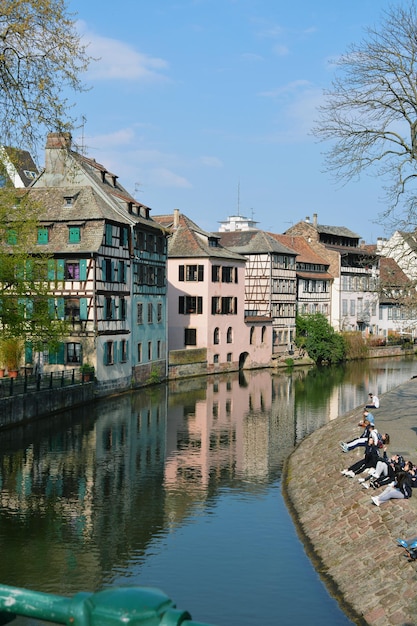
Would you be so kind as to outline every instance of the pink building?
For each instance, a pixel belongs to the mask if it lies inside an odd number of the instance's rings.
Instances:
[[[168,242],[168,346],[171,378],[184,373],[183,368],[187,367],[191,373],[199,373],[269,366],[272,347],[272,328],[270,318],[264,317],[254,322],[245,320],[245,268],[246,258],[220,245],[220,235],[205,232],[191,220],[176,209],[173,215],[157,216],[153,218],[172,232]]]

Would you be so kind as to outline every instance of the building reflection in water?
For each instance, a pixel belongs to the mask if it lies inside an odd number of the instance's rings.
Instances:
[[[145,560],[151,545],[189,518],[212,506],[219,494],[226,489],[252,493],[261,492],[279,478],[285,458],[302,438],[329,420],[361,403],[371,386],[378,395],[409,377],[411,368],[405,372],[404,365],[393,366],[389,377],[383,367],[358,374],[358,369],[300,370],[272,374],[267,370],[184,380],[101,401],[95,405],[2,433],[0,461],[0,579],[2,583],[54,593],[72,594],[81,589],[98,589],[122,574],[126,576]]]

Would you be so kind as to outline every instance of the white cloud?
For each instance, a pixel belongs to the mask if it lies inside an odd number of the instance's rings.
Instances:
[[[299,91],[312,85],[309,80],[299,79],[286,84],[282,86],[276,88],[269,91],[260,92],[258,95],[263,97],[274,98],[278,98],[299,92]]]
[[[157,168],[150,171],[148,175],[148,182],[151,181],[155,185],[160,187],[179,188],[192,188],[192,184],[185,178],[176,174],[173,172],[165,168]]]
[[[122,80],[165,81],[169,79],[162,73],[170,67],[165,60],[139,52],[132,46],[122,41],[98,35],[87,30],[82,36],[82,40],[86,43],[88,54],[97,60],[91,62],[87,75],[89,79],[100,80]],[[84,24],[80,23],[77,27],[82,28]]]
[[[286,45],[280,44],[275,44],[272,49],[275,54],[279,56],[287,56],[289,53],[289,49]]]
[[[210,167],[216,168],[220,168],[223,167],[223,162],[219,159],[217,157],[203,156],[201,157],[200,158],[200,162],[204,165]]]

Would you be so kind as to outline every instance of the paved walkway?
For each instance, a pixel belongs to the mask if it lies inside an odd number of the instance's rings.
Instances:
[[[417,536],[417,488],[410,500],[391,500],[378,507],[372,503],[371,496],[379,492],[362,488],[357,479],[344,477],[339,471],[363,456],[363,447],[345,454],[340,450],[339,441],[351,439],[361,432],[357,424],[362,413],[361,407],[319,429],[302,442],[287,461],[283,485],[284,493],[310,557],[318,571],[324,576],[332,593],[341,601],[341,605],[355,623],[376,626],[411,626],[417,624],[417,561],[409,563],[395,541],[397,537],[408,538]],[[376,426],[380,432],[389,432],[391,440],[388,454],[399,453],[417,463],[417,378],[410,380],[382,396],[380,409],[373,411]]]

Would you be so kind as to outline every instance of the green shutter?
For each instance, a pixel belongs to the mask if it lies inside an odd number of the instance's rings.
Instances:
[[[57,301],[57,315],[58,319],[64,319],[65,315],[65,309],[64,298],[58,298]]]
[[[27,363],[28,364],[33,362],[33,351],[32,344],[29,342],[25,342],[25,363]]]
[[[69,227],[69,243],[79,243],[80,241],[80,227]]]
[[[33,262],[31,259],[27,259],[29,260],[26,260],[26,279],[30,281],[33,279]]]
[[[17,243],[17,231],[14,229],[9,229],[7,232],[7,243],[10,245],[16,245]]]
[[[33,300],[29,299],[26,299],[26,315],[28,319],[32,319],[33,315],[33,309],[34,307]]]
[[[48,298],[48,312],[49,316],[51,319],[55,319],[56,315],[55,303],[55,299],[53,298]]]
[[[38,229],[38,234],[37,243],[40,244],[44,244],[48,243],[48,229],[46,228],[41,227],[39,228]]]
[[[87,320],[88,318],[88,309],[87,298],[81,298],[79,299],[80,307],[80,320]]]
[[[53,281],[54,281],[56,276],[55,261],[54,259],[49,259],[47,264],[48,270],[48,280]]]
[[[80,281],[85,281],[87,278],[87,260],[85,259],[80,259],[79,263],[80,273]]]
[[[112,225],[110,224],[106,224],[105,229],[105,244],[111,246],[112,244]]]
[[[57,259],[56,264],[57,262],[57,280],[61,281],[64,280],[65,272],[65,261],[62,259]]]

